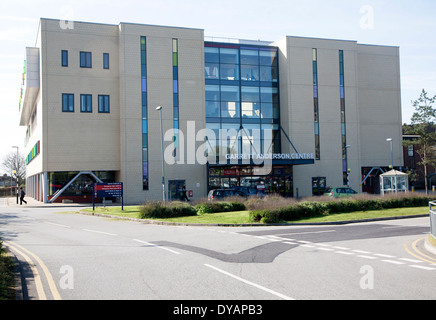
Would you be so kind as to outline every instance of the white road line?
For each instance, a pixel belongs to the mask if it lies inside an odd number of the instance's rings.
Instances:
[[[393,264],[401,265],[402,264],[406,264],[403,262],[392,260],[381,260],[381,261]]]
[[[70,226],[59,224],[50,222],[46,222],[44,223],[48,224],[64,228],[71,228]]]
[[[274,295],[281,298],[285,300],[296,300],[292,298],[262,286],[244,279],[232,274],[213,266],[208,264],[203,264],[207,267],[215,270],[223,274],[231,277],[237,280],[257,288]]]
[[[435,270],[436,270],[436,268],[427,267],[419,265],[410,265],[410,267],[418,268],[421,269],[430,271]]]
[[[348,248],[338,246],[334,246],[333,248],[341,250],[351,250]]]
[[[320,250],[327,251],[334,251],[334,249],[330,248],[319,247],[316,249]]]
[[[356,253],[367,254],[371,254],[371,252],[360,250],[351,250]]]
[[[292,242],[288,241],[285,241],[284,243],[293,245],[297,245],[297,243]]]
[[[335,251],[335,253],[337,253],[347,255],[353,255],[355,254],[351,252],[341,251]]]
[[[400,258],[399,260],[405,261],[413,263],[421,263],[424,261],[414,259],[404,258]]]
[[[388,258],[395,258],[395,256],[383,254],[375,253],[374,255],[379,257]]]
[[[294,233],[290,233],[276,234],[277,236],[286,235],[295,235],[308,234],[325,233],[332,232],[336,232],[336,230],[326,230],[322,231],[318,231],[306,232]]]
[[[117,236],[117,234],[110,233],[106,232],[99,231],[87,229],[81,229],[84,231],[91,232],[95,233],[108,235],[113,236]]]
[[[181,254],[181,253],[168,248],[151,243],[144,241],[136,239],[133,239],[133,241],[134,241],[151,246],[159,248],[178,255]]]
[[[359,257],[372,260],[374,259],[378,259],[376,257],[363,255],[357,255],[357,257]]]

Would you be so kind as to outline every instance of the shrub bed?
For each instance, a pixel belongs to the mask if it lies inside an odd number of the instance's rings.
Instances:
[[[140,210],[139,217],[140,219],[157,218],[170,218],[186,216],[191,216],[214,213],[221,212],[241,211],[246,210],[246,206],[243,203],[235,201],[209,202],[200,203],[194,206],[184,202],[174,201],[166,203],[158,202],[151,202],[143,205]]]
[[[266,199],[250,203],[249,208],[249,218],[251,222],[272,223],[278,223],[282,221],[294,221],[304,218],[317,217],[332,214],[385,209],[396,208],[424,206],[428,205],[428,202],[434,200],[436,197],[426,196],[403,196],[389,196],[377,198],[350,198],[337,200],[333,200],[305,201],[292,203],[279,206],[275,205],[273,201]]]
[[[196,209],[192,206],[186,203],[180,202],[172,202],[165,204],[161,202],[152,202],[145,204],[141,207],[139,215],[139,219],[156,218],[169,218],[185,216],[190,216],[197,215]]]
[[[224,212],[239,211],[246,210],[246,206],[243,203],[235,201],[228,202],[224,201],[220,202],[206,202],[198,204],[194,207],[199,215],[204,214],[215,213],[220,212]]]

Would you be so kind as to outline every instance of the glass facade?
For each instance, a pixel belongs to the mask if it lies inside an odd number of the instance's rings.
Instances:
[[[174,144],[175,148],[173,152],[173,157],[178,157],[177,151],[179,144],[179,92],[178,77],[179,79],[178,72],[178,40],[173,38],[172,43],[172,55],[173,77],[173,117],[174,139]]]
[[[147,101],[147,68],[146,45],[146,37],[140,37],[141,63],[141,86],[142,108],[142,160],[143,182],[143,190],[149,190],[148,160],[148,124]]]
[[[267,153],[280,153],[280,125],[279,102],[278,69],[278,51],[277,47],[263,46],[235,45],[205,42],[205,81],[206,113],[206,126],[215,133],[214,136],[208,136],[208,154],[217,156],[231,153],[240,154]]]
[[[341,137],[342,145],[343,179],[343,184],[346,185],[348,184],[348,176],[347,169],[348,171],[347,154],[346,131],[345,108],[345,101],[344,68],[344,55],[343,50],[339,50],[339,72],[340,78],[339,76],[340,84],[340,103],[341,125]]]
[[[317,49],[313,49],[313,82],[314,104],[314,116],[315,150],[315,158],[316,160],[320,160],[320,143],[319,120],[319,107],[318,84],[318,64]]]

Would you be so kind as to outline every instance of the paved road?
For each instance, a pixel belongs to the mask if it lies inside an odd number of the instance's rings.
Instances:
[[[0,201],[0,235],[21,263],[26,280],[25,297],[32,300],[44,299],[83,300],[93,299],[214,300],[367,299],[436,299],[436,256],[425,249],[423,243],[429,232],[429,218],[421,218],[341,225],[260,227],[200,227],[152,225],[63,212],[78,208],[39,208],[8,206]]]

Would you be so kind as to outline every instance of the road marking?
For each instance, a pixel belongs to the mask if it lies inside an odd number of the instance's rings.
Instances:
[[[290,233],[276,234],[277,236],[286,235],[295,235],[308,234],[321,233],[336,232],[336,230],[325,230],[323,231],[318,231],[306,232],[294,233]]]
[[[381,261],[393,264],[401,265],[402,264],[406,264],[403,262],[392,260],[381,260]]]
[[[367,254],[371,254],[371,252],[360,250],[351,250],[356,253]]]
[[[59,224],[50,222],[46,222],[44,223],[48,224],[61,227],[66,228],[71,228],[70,226]]]
[[[41,278],[37,269],[35,265],[31,259],[25,254],[9,243],[5,242],[3,242],[5,246],[9,248],[9,250],[17,252],[20,255],[25,259],[27,263],[30,267],[33,274],[33,275],[39,300],[47,300],[47,299],[42,283]]]
[[[334,251],[334,249],[330,248],[320,247],[316,248],[319,250],[328,251]]]
[[[267,292],[279,297],[285,300],[296,300],[292,298],[262,286],[244,279],[232,274],[213,266],[208,264],[203,264],[207,267],[215,270],[223,274],[231,277],[237,280]]]
[[[375,253],[374,255],[379,257],[388,258],[395,258],[395,256],[383,254]]]
[[[50,289],[53,296],[54,300],[62,300],[52,276],[50,272],[46,266],[40,258],[28,250],[23,247],[19,245],[14,243],[13,245],[18,247],[25,252],[31,256],[35,259],[42,269],[45,275]]]
[[[156,247],[170,252],[178,255],[181,254],[181,253],[168,248],[151,243],[144,241],[136,239],[134,239],[132,240],[143,244],[144,244],[154,247]]]
[[[422,263],[423,261],[418,260],[414,259],[404,258],[400,258],[399,260],[405,261],[413,263]]]
[[[113,236],[117,236],[117,234],[116,234],[105,232],[95,230],[85,229],[81,229],[84,231],[91,232],[95,233],[108,235]]]
[[[427,267],[419,265],[410,265],[410,267],[418,268],[421,269],[430,271],[432,270],[436,270],[436,268]]]
[[[359,257],[372,260],[377,259],[376,257],[363,255],[357,255],[357,257]]]
[[[334,246],[333,248],[341,250],[351,250],[348,248],[338,246]]]
[[[337,253],[347,255],[353,255],[355,254],[351,252],[341,251],[335,251],[335,253]]]
[[[406,243],[405,245],[404,243],[404,249],[411,255],[422,261],[423,261],[427,262],[431,264],[435,264],[436,262],[435,260],[433,260],[434,258],[428,256],[419,251],[417,247],[417,242],[426,239],[424,238],[420,238],[413,242],[412,247],[416,254],[409,250]],[[419,256],[422,255],[423,257]],[[424,257],[426,258],[423,258]]]

